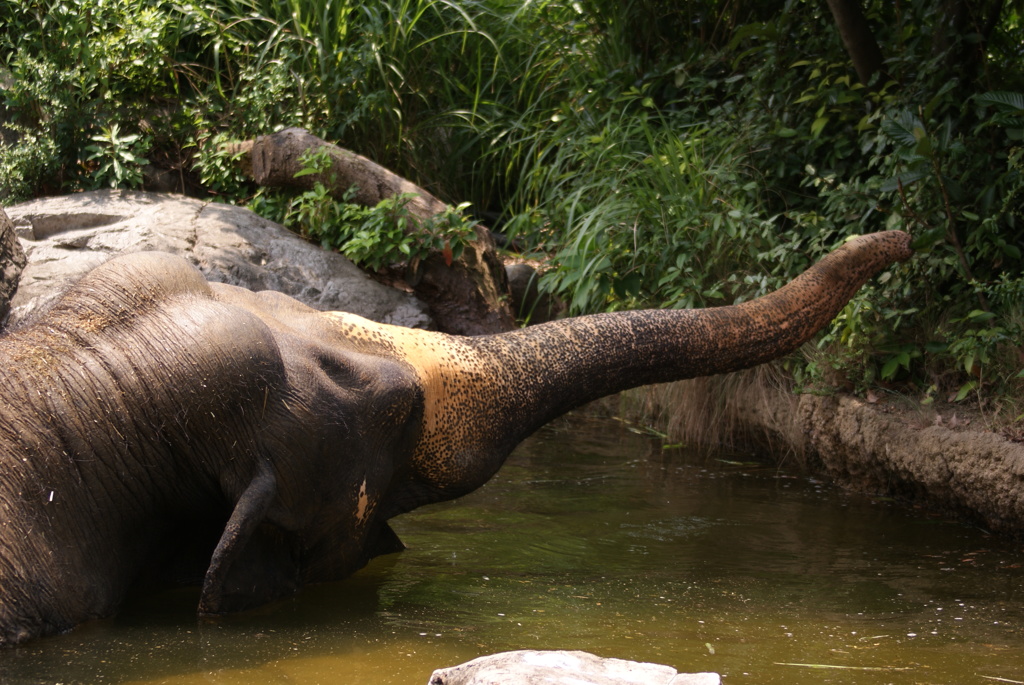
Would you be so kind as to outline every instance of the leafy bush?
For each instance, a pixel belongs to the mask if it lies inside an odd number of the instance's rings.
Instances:
[[[96,186],[123,187],[135,188],[140,186],[143,179],[142,166],[149,163],[142,155],[149,145],[149,141],[136,134],[121,136],[118,124],[113,123],[99,134],[91,138],[95,143],[85,146],[85,152],[89,153],[85,163],[95,162],[96,166],[90,172]]]
[[[436,251],[442,253],[449,264],[460,256],[469,242],[476,239],[476,223],[463,214],[469,204],[463,204],[424,220],[408,212],[407,205],[414,195],[406,194],[386,198],[373,207],[358,205],[351,201],[358,191],[357,187],[350,188],[339,202],[333,198],[328,187],[317,180],[312,189],[293,197],[284,196],[278,192],[258,194],[251,205],[256,212],[273,218],[318,242],[326,249],[340,251],[357,264],[376,271],[396,263],[409,263],[414,265]],[[302,168],[295,177],[325,173],[331,166],[329,154],[324,150],[306,152],[300,159]]]
[[[790,3],[763,21],[737,26],[724,49],[653,66],[616,98],[593,87],[553,113],[551,126],[537,127],[531,155],[538,163],[525,169],[516,196],[520,213],[510,224],[553,259],[542,286],[567,297],[576,312],[658,303],[682,306],[731,303],[776,287],[852,234],[898,227],[913,234],[919,254],[911,263],[894,267],[856,296],[822,338],[808,365],[793,365],[802,383],[822,381],[855,389],[893,383],[915,394],[963,399],[979,387],[997,393],[1019,393],[1022,361],[1019,353],[1021,300],[1004,297],[997,304],[988,292],[1013,290],[1019,284],[1024,237],[1018,212],[1022,96],[1016,91],[976,90],[948,73],[970,38],[955,36],[937,51],[936,5],[916,1],[897,17],[889,6],[871,5],[882,45],[902,49],[889,60],[883,80],[867,86],[856,81],[830,17],[808,3]],[[1022,84],[1018,57],[1007,57],[1015,68],[994,81]],[[1002,27],[1011,32],[1017,27],[1015,14]],[[702,27],[696,27],[689,40],[698,41]]]
[[[4,82],[0,110],[6,113],[4,142],[0,149],[0,164],[19,181],[6,181],[0,191],[0,201],[19,200],[38,193],[76,190],[93,185],[86,149],[96,137],[118,125],[129,136],[143,136],[143,127],[153,127],[160,117],[153,97],[173,87],[171,66],[177,39],[177,26],[169,13],[142,0],[68,0],[60,2],[7,3],[0,21],[0,79]],[[121,170],[110,169],[118,179],[135,185],[142,176],[137,163],[115,154]]]

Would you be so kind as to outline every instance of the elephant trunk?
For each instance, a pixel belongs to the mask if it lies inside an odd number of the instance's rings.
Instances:
[[[794,351],[832,320],[865,281],[894,262],[910,257],[910,236],[898,230],[859,237],[840,247],[786,286],[764,297],[737,305],[699,310],[648,310],[591,315],[552,322],[498,335],[462,339],[473,362],[464,365],[449,387],[446,417],[437,416],[433,427],[447,436],[433,445],[447,444],[446,468],[434,461],[430,470],[445,476],[434,482],[460,483],[459,490],[476,488],[495,472],[509,452],[524,438],[549,420],[595,399],[633,387],[733,371],[757,365]],[[419,457],[431,461],[439,456],[433,449]],[[453,396],[452,390],[468,395],[469,401]],[[472,435],[455,427],[473,425]]]

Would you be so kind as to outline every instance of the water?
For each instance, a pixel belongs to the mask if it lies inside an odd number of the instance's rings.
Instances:
[[[459,501],[425,508],[396,520],[395,528],[411,549],[379,560],[347,581],[308,589],[297,597],[244,615],[208,623],[195,620],[196,589],[175,590],[131,604],[119,617],[0,654],[1,683],[136,683],[157,684],[368,683],[376,685],[423,685],[434,668],[459,663],[483,654],[519,648],[582,649],[606,656],[666,663],[682,671],[718,671],[729,683],[988,684],[1024,681],[1024,554],[1018,545],[896,503],[849,494],[797,474],[727,456],[716,458],[663,449],[659,441],[631,433],[615,422],[576,418],[555,423],[524,444],[490,485]]]

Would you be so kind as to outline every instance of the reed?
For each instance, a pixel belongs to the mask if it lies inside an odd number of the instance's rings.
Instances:
[[[712,454],[724,451],[755,449],[774,456],[777,461],[783,461],[803,445],[803,440],[789,438],[792,427],[785,419],[787,412],[780,412],[779,402],[796,401],[798,396],[793,394],[791,381],[777,365],[768,364],[739,372],[719,376],[705,377],[635,389],[621,394],[619,406],[619,413],[629,421],[648,426],[664,434],[667,444],[684,444],[689,449]],[[759,418],[756,423],[750,419],[755,415]]]

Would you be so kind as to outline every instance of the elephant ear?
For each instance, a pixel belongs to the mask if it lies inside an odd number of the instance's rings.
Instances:
[[[200,615],[215,615],[244,610],[293,593],[298,589],[299,558],[298,545],[295,537],[267,520],[267,514],[277,494],[277,481],[269,466],[264,463],[238,500],[215,549],[203,583],[198,611]]]

